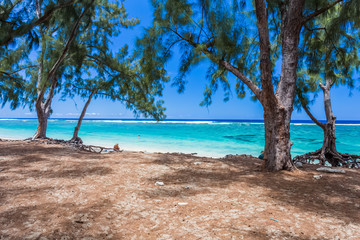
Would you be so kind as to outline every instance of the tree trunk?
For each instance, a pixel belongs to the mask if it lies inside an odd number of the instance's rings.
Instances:
[[[325,86],[321,84],[320,85],[321,89],[323,90],[324,98],[324,106],[326,117],[326,123],[323,128],[324,134],[324,138],[323,145],[321,149],[321,153],[320,158],[322,164],[325,164],[326,159],[333,166],[339,166],[340,164],[338,160],[336,159],[339,157],[341,158],[340,154],[338,153],[336,149],[336,145],[335,128],[336,118],[333,113],[331,105],[331,99],[330,90],[332,85],[328,81]]]
[[[54,93],[57,83],[57,78],[55,78],[51,85],[49,89],[49,92],[46,100],[44,102],[45,87],[39,91],[38,92],[38,97],[36,103],[36,108],[38,120],[38,127],[36,132],[33,137],[33,139],[42,138],[46,138],[47,124],[51,111],[51,106]]]
[[[74,142],[78,142],[82,143],[82,142],[81,138],[78,137],[78,133],[81,126],[82,121],[85,115],[87,109],[89,105],[94,94],[96,94],[96,90],[92,92],[91,92],[86,103],[78,120],[77,125],[74,130],[73,136],[71,140],[69,141]]]
[[[276,107],[271,110],[265,110],[264,116],[265,138],[265,152],[264,156],[265,166],[266,170],[270,171],[289,170],[293,170],[294,168],[293,162],[291,160],[291,156],[290,149],[291,151],[290,130],[290,123],[289,119],[291,116],[291,112],[280,108]]]
[[[324,97],[324,108],[326,116],[326,123],[322,123],[317,120],[312,114],[306,105],[307,104],[302,103],[303,108],[309,116],[317,125],[323,129],[324,135],[323,144],[321,148],[317,151],[298,156],[294,158],[294,161],[309,161],[320,160],[321,165],[325,165],[326,162],[330,163],[334,167],[341,166],[355,168],[360,168],[360,164],[356,161],[360,156],[356,155],[346,154],[339,153],[336,148],[336,144],[335,129],[336,118],[333,113],[331,105],[331,98],[330,91],[333,83],[327,81],[327,83],[325,86],[320,83],[320,87],[323,91]]]
[[[38,125],[37,130],[33,137],[33,139],[44,138],[46,138],[47,125],[48,119],[48,115],[44,110],[42,106],[42,102],[37,101],[36,106],[37,115],[38,121]],[[39,103],[41,104],[38,104]]]
[[[290,123],[295,95],[297,75],[298,53],[298,48],[303,18],[302,14],[304,6],[304,0],[296,0],[290,1],[286,4],[282,4],[281,9],[281,30],[282,52],[282,66],[280,80],[274,94],[274,89],[272,75],[271,48],[269,38],[268,17],[266,3],[262,0],[256,0],[255,3],[256,8],[257,26],[259,32],[260,56],[260,66],[262,89],[260,101],[264,109],[265,143],[264,157],[266,170],[270,171],[289,170],[294,169],[290,151],[291,147],[290,134]]]

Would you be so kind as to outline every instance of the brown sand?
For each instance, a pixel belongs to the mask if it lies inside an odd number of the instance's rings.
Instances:
[[[42,143],[16,141],[0,143],[0,239],[360,239],[360,171],[348,169],[345,175],[315,172],[315,166],[306,166],[302,171],[271,173],[260,172],[261,161],[250,157],[240,157],[235,160],[203,158],[178,154],[123,153],[105,154],[87,153],[59,145],[49,145]],[[312,177],[319,174],[324,176],[318,180]],[[154,185],[158,181],[164,182],[164,186]]]

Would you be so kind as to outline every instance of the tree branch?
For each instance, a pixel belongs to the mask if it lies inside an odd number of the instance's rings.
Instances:
[[[269,37],[268,15],[266,6],[264,0],[255,0],[256,15],[257,21],[257,26],[259,35],[260,55],[260,68],[262,88],[266,92],[268,97],[270,101],[274,102],[275,97],[274,90],[271,73],[272,73],[271,65],[271,49]],[[258,97],[259,101],[262,102],[262,99]]]
[[[325,131],[325,125],[326,124],[322,123],[316,119],[310,111],[309,109],[303,101],[301,101],[301,104],[303,108],[308,115],[314,123],[320,127]]]
[[[216,63],[224,67],[229,71],[231,72],[238,78],[246,85],[247,85],[259,100],[261,99],[261,89],[242,73],[241,74],[240,70],[227,61],[223,60],[221,60],[217,62],[214,61],[214,57],[215,57],[213,53],[206,49],[204,49],[201,51]],[[195,48],[199,46],[200,45],[196,43],[191,41],[191,40],[184,37],[176,31],[170,28],[169,28],[173,33],[177,35],[180,39],[185,41]]]
[[[345,0],[337,0],[327,6],[316,11],[310,14],[303,19],[302,24],[303,25],[307,22],[319,15],[325,12],[336,5],[337,4],[344,1]]]
[[[21,26],[17,29],[9,33],[7,38],[6,38],[1,41],[0,42],[0,46],[2,46],[6,45],[13,40],[13,39],[22,35],[29,31],[33,28],[49,20],[52,15],[56,10],[72,5],[75,1],[76,0],[72,0],[70,1],[61,3],[56,5],[51,9],[44,13],[44,15],[39,18],[35,21],[33,20],[29,23]]]
[[[0,71],[0,73],[5,74],[9,76],[10,76],[16,73],[29,68],[37,67],[39,65],[33,65],[29,66],[23,67],[19,69],[12,72],[8,73],[4,71]]]
[[[242,73],[235,67],[230,63],[224,60],[221,60],[220,63],[223,66],[229,71],[231,72],[238,78],[246,85],[250,88],[250,89],[260,101],[261,99],[261,89],[256,85],[247,77]]]
[[[72,29],[70,35],[69,39],[68,39],[61,55],[53,66],[51,70],[48,75],[48,79],[52,79],[54,76],[61,63],[62,63],[69,49],[71,44],[75,38],[76,37],[78,28],[80,24],[81,19],[82,19],[86,12],[90,7],[91,4],[89,4],[83,11],[77,20]],[[90,2],[92,3],[95,1],[93,0]]]

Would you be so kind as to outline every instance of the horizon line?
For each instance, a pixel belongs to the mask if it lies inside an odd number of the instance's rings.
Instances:
[[[216,121],[220,121],[241,122],[252,122],[250,121],[259,122],[264,122],[264,120],[262,119],[236,119],[232,118],[226,119],[225,118],[221,119],[216,119],[212,118],[208,119],[202,118],[193,118],[195,119],[189,118],[184,119],[182,118],[168,118],[170,119],[165,119],[158,122],[165,121]],[[156,119],[150,118],[85,118],[82,120],[114,120],[133,121],[157,121]],[[17,119],[21,120],[22,119],[33,120],[37,119],[36,117],[30,118],[21,118],[13,117],[11,118],[0,118],[4,120]],[[293,122],[314,123],[312,120],[305,120],[294,119],[290,121]],[[58,117],[60,118],[49,118],[49,120],[53,119],[54,120],[78,120],[78,118],[64,118]],[[338,120],[335,122],[360,122],[360,120]],[[321,122],[326,123],[326,120],[318,120]]]

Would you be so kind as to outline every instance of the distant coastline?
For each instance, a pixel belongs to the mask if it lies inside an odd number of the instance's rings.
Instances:
[[[166,119],[160,122],[226,122],[237,123],[235,122],[244,123],[263,123],[263,119]],[[114,121],[135,122],[156,122],[156,120],[152,119],[146,119],[138,118],[140,119],[119,118],[84,118],[84,120],[88,120],[91,121],[95,120],[100,121]],[[339,124],[360,124],[360,120],[337,120],[336,123]],[[38,118],[0,118],[0,122],[2,120],[35,120]],[[291,123],[315,124],[310,120],[291,120]],[[78,118],[49,118],[49,120],[78,120]],[[318,120],[321,122],[326,124],[326,120]]]

